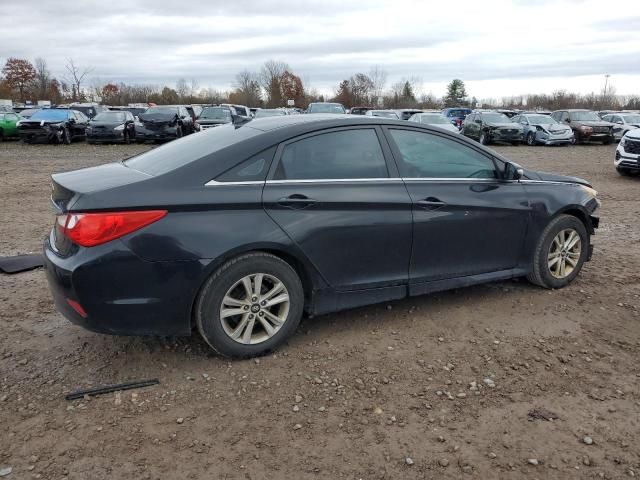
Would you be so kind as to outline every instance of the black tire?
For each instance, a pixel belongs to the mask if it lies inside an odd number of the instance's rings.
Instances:
[[[62,133],[62,137],[61,135],[60,142],[61,144],[70,145],[71,143],[71,137],[70,133],[66,127],[64,127]]]
[[[87,143],[90,145],[95,145],[96,143],[95,141],[91,140],[87,140]]]
[[[553,219],[547,226],[542,233],[539,239],[534,252],[532,264],[532,271],[528,274],[527,279],[532,283],[544,288],[553,289],[557,289],[562,288],[572,282],[579,273],[588,256],[589,242],[589,235],[583,222],[579,219],[571,215],[561,214]],[[551,245],[557,235],[562,231],[568,229],[574,230],[580,236],[580,254],[575,267],[568,275],[563,278],[558,278],[552,274],[548,265],[548,259]]]
[[[123,136],[123,143],[128,145],[129,143],[130,145],[130,136],[128,131],[126,130],[125,129]]]
[[[511,145],[514,146],[519,146],[520,144],[520,142],[511,142]]]
[[[2,129],[0,129],[0,143],[4,141],[4,134]]]
[[[195,306],[195,317],[197,328],[204,339],[214,351],[223,356],[238,358],[247,358],[266,354],[281,344],[296,330],[302,316],[304,303],[304,294],[302,284],[295,270],[287,263],[278,257],[264,252],[253,252],[242,255],[227,262],[214,272],[206,282],[197,298]],[[284,284],[289,296],[289,308],[286,318],[279,329],[270,337],[258,343],[253,344],[241,343],[231,338],[224,329],[220,314],[223,299],[229,290],[245,276],[262,273],[275,277]],[[256,322],[261,330],[262,327]]]
[[[612,142],[613,144],[614,138],[612,137],[608,137],[602,141],[602,144],[605,145],[610,145]]]
[[[182,127],[180,126],[179,125],[176,129],[176,138],[181,138],[183,135]]]
[[[487,135],[485,132],[481,132],[478,140],[481,145],[487,145],[489,144],[489,140]]]
[[[535,146],[536,145],[535,136],[536,136],[534,132],[530,132],[527,134],[526,141],[527,145],[531,146]]]

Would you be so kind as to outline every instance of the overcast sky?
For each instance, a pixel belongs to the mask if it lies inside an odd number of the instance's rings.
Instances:
[[[378,64],[388,72],[388,85],[408,76],[421,79],[421,91],[441,96],[452,77],[464,79],[469,94],[483,98],[567,89],[584,93],[601,91],[607,73],[618,94],[640,94],[640,0],[511,0],[386,1],[358,0],[287,1],[283,0],[119,0],[99,1],[1,0],[0,64],[11,56],[33,59],[39,56],[46,59],[54,76],[62,77],[66,58],[73,58],[78,65],[94,67],[91,76],[107,81],[173,85],[178,78],[197,79],[200,87],[229,88],[236,73],[243,69],[256,70],[267,59],[283,60],[312,87],[322,92],[332,92],[340,80]]]

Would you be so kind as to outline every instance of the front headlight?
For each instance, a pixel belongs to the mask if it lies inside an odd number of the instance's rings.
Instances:
[[[620,141],[619,144],[622,148],[623,147],[626,145],[626,138],[623,136]]]
[[[118,126],[117,126],[113,129],[116,131],[123,131],[125,127],[125,125],[123,124]]]
[[[598,192],[594,189],[590,187],[586,186],[583,185],[582,188],[584,191],[592,197],[594,198],[596,197]]]
[[[20,126],[22,122],[21,121],[17,121],[16,123],[16,127],[19,127]]]

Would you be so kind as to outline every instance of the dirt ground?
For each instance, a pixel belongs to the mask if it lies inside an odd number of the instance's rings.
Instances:
[[[580,176],[592,181],[602,201],[601,226],[595,238],[595,256],[572,285],[560,291],[546,291],[522,281],[502,282],[426,296],[304,320],[297,334],[280,351],[258,360],[230,361],[213,356],[198,337],[175,339],[102,336],[72,325],[54,310],[42,269],[0,278],[0,471],[11,466],[10,479],[400,479],[445,478],[518,479],[626,478],[640,475],[640,221],[640,178],[621,178],[612,166],[614,146],[494,147],[529,168]],[[49,174],[109,162],[149,147],[140,146],[31,146],[7,141],[0,145],[0,189],[3,213],[0,228],[0,256],[37,251],[54,220],[49,205]],[[70,402],[63,395],[75,389],[147,378],[159,378],[159,386]]]

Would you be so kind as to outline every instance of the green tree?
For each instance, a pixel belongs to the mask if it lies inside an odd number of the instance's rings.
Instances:
[[[445,97],[445,107],[453,107],[465,105],[465,99],[467,95],[464,83],[461,79],[453,79],[447,87],[447,94]]]

